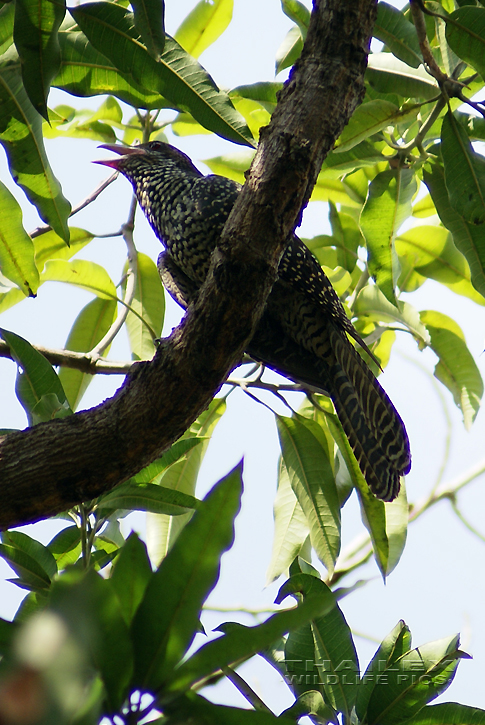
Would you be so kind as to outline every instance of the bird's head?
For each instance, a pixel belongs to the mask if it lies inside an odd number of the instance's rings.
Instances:
[[[102,160],[98,160],[94,162],[114,169],[129,177],[138,169],[142,170],[159,169],[167,166],[180,169],[186,172],[194,172],[198,175],[201,175],[188,156],[169,144],[156,140],[135,146],[126,146],[110,144],[105,144],[98,146],[118,154],[120,158]]]

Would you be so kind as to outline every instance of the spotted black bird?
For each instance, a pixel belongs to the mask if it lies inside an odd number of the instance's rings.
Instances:
[[[392,501],[399,492],[401,475],[409,471],[411,463],[409,443],[404,424],[389,398],[350,341],[349,336],[368,352],[367,347],[350,322],[338,297],[315,257],[298,237],[293,235],[280,261],[277,280],[268,298],[264,312],[246,351],[253,358],[296,382],[330,397],[363,474],[372,492],[383,501]],[[236,182],[217,175],[204,176],[186,155],[170,145],[158,140],[134,147],[107,145],[101,147],[119,153],[119,158],[97,162],[120,171],[131,183],[138,200],[154,232],[165,248],[157,261],[164,286],[175,300],[185,308],[196,296],[208,273],[212,255],[241,187]]]

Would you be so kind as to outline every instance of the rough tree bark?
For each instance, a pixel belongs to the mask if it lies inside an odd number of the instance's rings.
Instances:
[[[161,344],[152,362],[137,364],[113,398],[88,411],[11,434],[0,443],[0,529],[38,520],[100,495],[131,476],[163,453],[189,426],[207,406],[239,359],[260,316],[277,273],[277,265],[288,236],[300,219],[324,159],[363,96],[367,55],[376,9],[376,0],[315,0],[311,21],[303,52],[279,98],[279,103],[269,126],[262,133],[260,144],[245,186],[226,225],[219,247],[214,254],[210,273],[196,303],[188,311],[178,328]]]

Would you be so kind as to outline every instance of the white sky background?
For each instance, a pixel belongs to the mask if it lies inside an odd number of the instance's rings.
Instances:
[[[343,582],[348,586],[357,579],[374,577],[370,583],[342,601],[343,611],[351,627],[380,641],[401,618],[411,627],[414,646],[461,631],[463,648],[475,658],[461,663],[453,685],[441,698],[485,708],[483,677],[485,669],[485,635],[483,630],[485,546],[458,521],[447,502],[442,502],[409,528],[407,545],[400,564],[384,586],[374,561]],[[229,397],[229,409],[215,433],[202,468],[197,494],[201,496],[244,455],[245,459],[245,493],[233,550],[224,557],[220,583],[210,599],[211,606],[258,608],[271,606],[281,581],[265,589],[265,576],[270,557],[273,529],[272,505],[276,488],[277,439],[273,415],[238,391]],[[435,482],[445,450],[446,424],[438,392],[429,380],[437,360],[431,351],[420,352],[410,335],[399,333],[391,361],[381,381],[407,424],[413,453],[413,468],[406,481],[410,501],[419,501]],[[274,56],[291,23],[281,12],[278,0],[235,0],[234,19],[225,34],[200,59],[219,85],[227,88],[274,78]],[[36,300],[26,300],[0,316],[0,326],[16,332],[35,344],[62,348],[77,313],[92,297],[86,292],[55,283],[42,285]],[[48,142],[49,157],[66,195],[73,204],[86,197],[107,174],[106,169],[89,162],[107,155],[92,142],[67,140]],[[406,297],[418,309],[436,309],[455,318],[460,325],[483,376],[484,309],[428,280],[418,292]],[[443,481],[458,477],[485,458],[483,412],[470,433],[466,433],[450,394],[438,382],[452,420],[451,453]],[[98,233],[115,232],[127,217],[131,186],[121,177],[87,210],[74,218],[73,223]],[[288,690],[269,666],[251,662],[240,671],[277,714],[293,702]],[[15,364],[0,358],[0,427],[26,427],[26,418],[14,394]],[[126,251],[121,237],[95,241],[79,255],[106,266],[116,284],[119,279]],[[215,137],[197,136],[171,140],[197,162],[222,153],[236,153],[240,148]],[[482,476],[459,495],[459,506],[469,521],[485,533],[483,518],[485,498]],[[305,213],[300,235],[309,237],[328,232],[327,211],[323,203],[312,203]],[[83,399],[83,407],[89,407],[112,395],[123,379],[98,375]],[[354,495],[342,511],[344,544],[364,531]],[[139,213],[135,232],[137,248],[156,260],[161,247]],[[196,0],[166,0],[166,28],[171,34],[194,5]],[[23,594],[14,585],[0,582],[0,617],[12,617]],[[205,692],[216,701],[245,706],[245,702],[230,683]],[[64,103],[96,109],[102,98],[81,100],[53,91],[49,105]],[[23,529],[47,542],[60,525],[54,521]],[[378,645],[357,637],[357,647],[363,670]],[[241,615],[229,613],[209,613],[204,621],[208,630],[224,621],[239,619]],[[111,349],[111,359],[130,359],[126,339],[122,334]],[[32,230],[38,223],[35,213],[24,204],[21,191],[13,190],[25,210],[24,227]],[[167,333],[177,323],[180,313],[168,298]],[[7,184],[9,177],[2,153],[0,175]],[[144,515],[136,515],[133,526],[143,531]],[[11,570],[0,560],[0,575],[12,576]],[[427,368],[427,375],[413,361]],[[240,620],[252,624],[252,617]]]

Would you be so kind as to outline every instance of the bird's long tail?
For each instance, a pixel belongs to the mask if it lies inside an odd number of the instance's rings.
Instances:
[[[325,335],[319,337],[318,354],[304,349],[287,336],[275,318],[266,314],[248,347],[248,353],[283,375],[325,394],[331,398],[360,468],[372,492],[383,501],[392,501],[399,493],[400,477],[410,469],[411,459],[409,443],[404,424],[389,398],[357,351],[348,340],[344,332],[331,325],[327,326]]]
[[[329,370],[329,393],[358,463],[372,492],[379,498],[385,501],[391,501],[398,495],[400,484],[400,475],[408,472],[411,464],[410,446],[404,424],[389,398],[358,353],[336,329],[329,332],[333,360]]]

